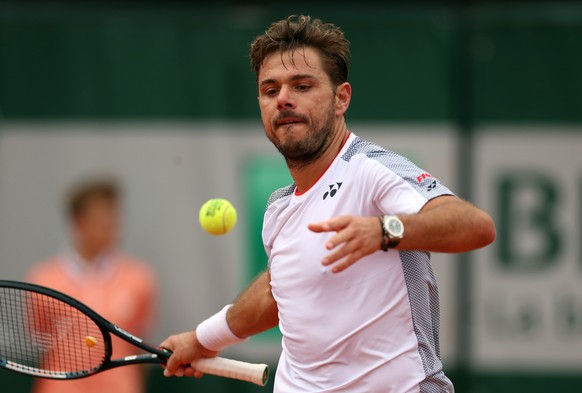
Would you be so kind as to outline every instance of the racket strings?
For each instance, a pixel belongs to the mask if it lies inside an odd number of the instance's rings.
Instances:
[[[0,288],[0,361],[33,373],[43,374],[60,373],[86,373],[96,369],[105,361],[106,349],[102,334],[98,326],[91,319],[75,308],[60,300],[38,293],[16,288]]]

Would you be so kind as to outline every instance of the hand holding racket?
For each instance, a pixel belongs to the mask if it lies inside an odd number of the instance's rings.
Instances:
[[[165,364],[172,354],[169,350],[151,345],[108,321],[80,302],[62,293],[45,287],[21,282],[0,280],[0,367],[13,371],[38,377],[63,380],[86,377],[109,369],[130,364],[151,363]],[[253,364],[218,357],[199,359],[193,366],[200,372],[247,381],[264,386],[268,379],[268,367],[263,364]],[[149,353],[129,356],[119,359],[111,359],[112,349],[111,333]]]
[[[199,343],[195,330],[168,337],[160,346],[172,351],[172,355],[164,366],[164,376],[168,377],[175,376],[180,377],[184,376],[191,377],[193,376],[199,378],[202,373],[191,360],[196,359],[212,358],[216,356],[218,352],[208,350]]]

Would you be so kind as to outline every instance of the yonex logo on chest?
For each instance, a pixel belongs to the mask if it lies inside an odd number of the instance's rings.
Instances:
[[[329,188],[329,190],[325,192],[323,196],[323,200],[326,200],[327,197],[333,198],[339,190],[341,187],[343,183],[341,182],[337,182],[334,184],[332,184],[328,186]]]

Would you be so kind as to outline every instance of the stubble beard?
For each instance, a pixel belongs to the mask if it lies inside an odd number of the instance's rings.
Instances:
[[[310,127],[303,138],[287,137],[280,138],[274,134],[268,135],[270,140],[286,160],[287,166],[291,169],[300,169],[315,161],[327,151],[332,142],[335,125],[335,114],[333,108],[330,108],[321,126],[316,126]]]

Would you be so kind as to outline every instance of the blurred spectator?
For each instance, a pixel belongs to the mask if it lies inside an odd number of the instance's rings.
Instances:
[[[146,336],[154,320],[157,291],[157,281],[153,271],[147,264],[123,254],[118,248],[120,233],[120,190],[118,184],[111,178],[84,179],[71,189],[66,200],[66,213],[70,235],[70,243],[59,255],[33,266],[28,272],[27,281],[53,288],[69,295],[84,303],[107,319],[138,336]],[[145,380],[144,367],[133,365],[119,368],[78,380],[60,381],[36,379],[33,388],[33,393],[141,393],[145,391]],[[113,359],[136,353],[136,349],[123,341],[113,337]]]

